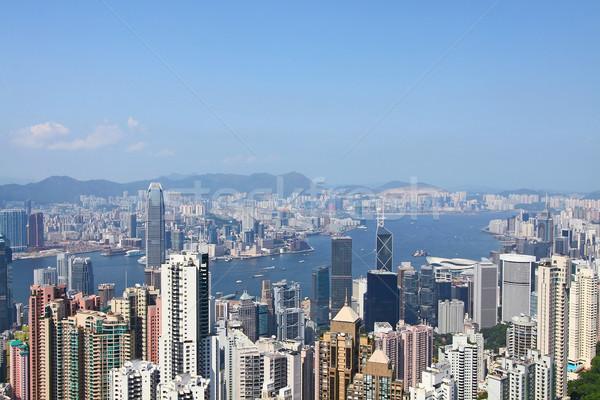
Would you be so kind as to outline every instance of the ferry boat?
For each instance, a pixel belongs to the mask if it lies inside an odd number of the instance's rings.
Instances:
[[[242,280],[238,280],[234,283],[239,284],[243,283],[242,282]]]
[[[306,261],[304,260],[299,260],[299,263],[303,263]]]
[[[413,257],[425,257],[429,256],[429,253],[422,249],[421,250],[417,250],[413,255]]]
[[[136,256],[145,256],[146,253],[145,250],[134,249],[126,252],[125,256],[129,257]]]
[[[144,256],[140,258],[139,258],[137,262],[140,264],[141,264],[145,265],[147,260],[147,258],[148,257]]]
[[[262,274],[256,274],[252,276],[254,277],[252,278],[257,278],[264,277],[264,275]]]

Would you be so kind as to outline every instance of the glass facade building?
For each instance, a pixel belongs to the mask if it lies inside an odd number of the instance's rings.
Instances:
[[[159,183],[154,182],[150,184],[147,194],[146,219],[146,247],[147,267],[160,267],[165,261],[165,252],[166,248],[165,233],[165,211],[162,187]]]
[[[331,314],[333,318],[346,303],[351,304],[352,286],[352,239],[349,237],[333,237],[331,245],[332,252],[331,275]]]

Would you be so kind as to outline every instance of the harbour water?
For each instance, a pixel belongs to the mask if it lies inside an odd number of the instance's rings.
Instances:
[[[412,257],[414,251],[423,249],[433,256],[453,258],[457,257],[478,260],[489,255],[490,251],[500,248],[499,242],[491,235],[481,232],[491,219],[505,218],[515,213],[485,213],[473,215],[441,215],[437,220],[430,216],[419,216],[414,220],[407,216],[399,219],[386,219],[385,225],[393,234],[394,265],[398,266],[402,261],[409,261],[417,268],[426,263],[425,257]],[[222,292],[227,295],[236,292],[239,296],[245,289],[252,295],[260,296],[262,279],[269,279],[274,282],[283,279],[292,280],[301,283],[303,296],[310,296],[312,267],[331,263],[331,238],[327,236],[310,236],[307,241],[315,249],[309,253],[289,254],[243,260],[221,261],[211,262],[209,267],[212,275],[212,293]],[[128,285],[144,282],[144,266],[137,263],[138,257],[113,256],[105,257],[96,252],[80,255],[91,257],[95,276],[95,284],[111,282],[115,284],[115,292],[118,297]],[[348,235],[353,238],[353,277],[366,276],[367,271],[375,267],[375,221],[367,221],[367,229],[352,230]],[[18,260],[13,261],[13,297],[15,301],[26,303],[29,293],[29,286],[32,282],[34,269],[57,265],[55,257]],[[256,274],[264,277],[252,278]]]

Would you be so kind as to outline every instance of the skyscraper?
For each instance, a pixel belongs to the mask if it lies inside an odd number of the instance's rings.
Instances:
[[[100,305],[101,309],[106,308],[111,300],[114,298],[115,292],[115,283],[102,283],[98,285],[98,295],[100,298]]]
[[[12,326],[12,251],[2,234],[0,234],[0,333]]]
[[[275,327],[275,322],[273,302],[273,295],[271,285],[271,280],[263,280],[262,283],[261,302],[267,306],[268,317],[267,324],[268,336],[274,335]]]
[[[161,383],[173,382],[177,375],[188,374],[195,376],[200,375],[210,380],[209,300],[209,277],[208,254],[184,254],[172,256],[169,263],[163,264],[161,275],[161,300],[162,304],[161,317],[162,334],[160,338],[160,355]]]
[[[69,277],[70,269],[70,263],[73,256],[69,253],[57,253],[57,283],[61,284],[62,282],[68,286],[70,281]]]
[[[336,315],[346,303],[351,304],[352,286],[352,239],[349,237],[333,237],[331,245],[332,251],[331,292],[331,314]]]
[[[10,375],[9,380],[13,393],[13,397],[12,398],[20,400],[29,400],[29,349],[28,345],[20,340],[12,340],[9,344],[10,348],[9,352],[10,362]]]
[[[69,291],[82,292],[86,296],[94,294],[95,290],[93,269],[91,259],[87,258],[78,257],[73,259],[70,265],[70,271],[69,275],[70,279],[69,286]]]
[[[255,342],[258,338],[258,316],[258,305],[254,301],[254,297],[249,295],[246,290],[244,293],[240,297],[238,307],[238,317],[241,323],[242,329],[244,333],[251,341]]]
[[[33,274],[33,284],[40,285],[57,285],[57,268],[53,267],[44,268],[34,269]]]
[[[425,371],[427,367],[431,365],[433,354],[433,327],[421,324],[419,325],[404,325],[400,327],[400,365],[399,378],[404,380],[404,390],[408,391],[409,386],[415,386],[420,382],[422,371]]]
[[[44,246],[44,222],[43,213],[39,212],[29,214],[27,228],[28,242],[29,247],[39,247]]]
[[[147,192],[146,219],[146,247],[147,267],[160,267],[165,261],[165,252],[166,248],[165,237],[165,211],[162,187],[158,182],[151,183]]]
[[[27,215],[24,210],[12,209],[9,209],[0,211],[0,234],[3,234],[5,238],[9,243],[11,247],[14,251],[23,251],[27,249]]]
[[[383,220],[378,221],[378,225],[376,233],[376,270],[385,270],[391,272],[393,269],[393,236],[391,232],[385,228],[383,224]]]
[[[477,263],[474,267],[473,302],[473,318],[480,328],[486,328],[491,327],[497,324],[497,292],[498,280],[497,265],[490,263]]]
[[[522,314],[529,314],[531,299],[531,294],[535,289],[534,275],[536,256],[517,254],[500,254],[501,293],[502,299],[502,321],[507,322],[511,321],[512,317]]]
[[[564,256],[554,256],[550,260],[542,261],[539,266],[537,274],[538,304],[537,347],[543,355],[551,355],[556,365],[555,384],[556,396],[561,398],[567,395],[567,366],[568,344],[568,297],[570,285],[571,260]]]
[[[364,298],[365,330],[369,332],[373,331],[375,322],[388,322],[391,326],[395,326],[399,320],[399,290],[397,284],[397,275],[394,273],[384,268],[375,270],[368,271],[367,278],[367,291]]]
[[[507,329],[507,352],[509,356],[520,357],[526,356],[531,349],[535,349],[537,341],[537,325],[535,321],[532,321],[530,317],[522,314],[522,315],[513,317],[511,325]]]
[[[404,319],[405,323],[412,325],[419,323],[419,273],[411,268],[404,271],[403,272],[402,288],[404,309]]]
[[[598,335],[598,321],[599,285],[598,277],[594,273],[593,269],[586,267],[578,268],[578,269],[571,283],[569,303],[569,349],[568,356],[569,360],[584,362],[585,368],[590,368],[592,359],[596,356],[596,346]]]
[[[127,215],[127,221],[126,219],[127,228],[129,233],[129,237],[134,238],[137,236],[137,216],[135,213],[131,213]]]
[[[437,289],[433,265],[422,265],[420,272],[420,284],[419,303],[420,317],[423,322],[437,327]]]
[[[546,203],[546,208],[538,214],[537,218],[538,222],[537,226],[538,234],[538,238],[543,241],[553,243],[554,233],[553,219],[548,207],[548,203]]]
[[[450,362],[452,374],[457,384],[456,400],[473,400],[477,398],[479,359],[478,352],[484,350],[479,348],[476,344],[471,343],[469,336],[465,334],[455,334],[453,337],[453,343],[446,350],[445,355],[446,359]]]
[[[440,334],[455,333],[459,333],[463,331],[464,311],[464,302],[460,300],[454,299],[452,300],[438,301],[438,329]]]
[[[301,293],[300,284],[296,282],[289,282],[283,280],[273,284],[274,309],[277,329],[276,331],[278,340],[296,340],[304,344],[305,332],[305,318],[304,311],[301,307]]]
[[[311,314],[311,319],[315,322],[318,332],[329,326],[329,308],[330,288],[329,265],[322,265],[317,267],[313,268],[312,273]]]

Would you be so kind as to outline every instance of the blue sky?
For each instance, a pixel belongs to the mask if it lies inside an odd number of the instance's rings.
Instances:
[[[0,137],[4,147],[1,177],[39,180],[51,175],[68,175],[81,179],[104,178],[121,182],[177,173],[231,172],[235,173],[300,171],[310,177],[325,177],[329,183],[366,183],[415,178],[448,188],[463,184],[504,188],[533,188],[589,191],[600,189],[597,182],[600,111],[600,2],[524,2],[501,0],[359,144],[351,148],[495,2],[336,2],[265,2],[191,3],[91,1],[87,2],[1,2],[0,7]]]

